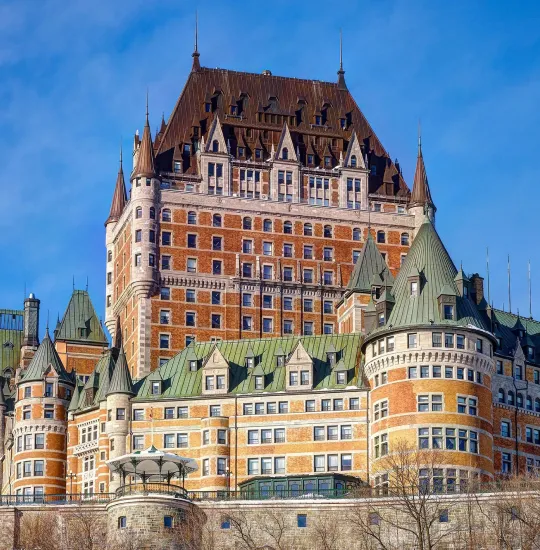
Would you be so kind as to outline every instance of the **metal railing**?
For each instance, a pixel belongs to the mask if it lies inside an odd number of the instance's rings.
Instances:
[[[116,493],[94,493],[90,494],[56,494],[34,495],[0,495],[0,506],[12,506],[32,504],[39,505],[59,505],[82,504],[99,504],[106,503],[116,498]]]
[[[133,483],[131,484],[127,484],[120,487],[116,490],[116,495],[118,498],[129,495],[142,494],[161,494],[175,496],[173,497],[188,499],[190,494],[182,487],[174,484],[156,483]]]

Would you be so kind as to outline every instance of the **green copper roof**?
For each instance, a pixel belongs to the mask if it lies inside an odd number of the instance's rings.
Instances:
[[[118,359],[115,366],[107,393],[107,395],[116,394],[125,394],[134,395],[133,383],[123,349],[123,347],[119,353]]]
[[[516,314],[506,312],[496,309],[491,309],[492,320],[486,316],[487,322],[492,323],[495,334],[499,339],[500,343],[495,352],[497,355],[512,356],[516,347],[516,340],[520,329],[524,331],[524,336],[521,341],[522,346],[532,345],[535,349],[534,358],[527,358],[527,363],[540,365],[540,322],[530,318],[523,318]]]
[[[55,339],[60,340],[77,341],[87,343],[94,343],[107,345],[108,343],[100,322],[96,314],[88,293],[86,290],[74,290],[69,303],[59,326],[55,331]]]
[[[46,335],[38,348],[20,382],[39,381],[43,379],[43,375],[50,366],[55,370],[61,380],[66,382],[73,383],[71,375],[67,373],[51,340],[47,329]]]
[[[393,276],[389,271],[385,261],[378,249],[370,233],[369,233],[363,248],[356,262],[347,287],[347,291],[354,292],[352,291],[369,293],[373,282],[381,283],[386,277],[386,283],[390,286],[393,282]],[[382,274],[386,271],[387,272],[383,277]]]
[[[68,412],[72,412],[78,409],[80,398],[81,400],[81,385],[79,381],[77,380],[75,384],[75,388],[68,408]]]
[[[472,300],[460,296],[455,280],[457,270],[433,225],[426,217],[417,234],[408,253],[392,288],[392,293],[395,299],[395,304],[388,318],[384,328],[437,324],[460,326],[470,325],[485,330],[489,330],[488,326]],[[456,296],[456,320],[446,320],[441,317],[438,299],[441,294],[446,295]],[[417,276],[420,271],[420,280],[418,296],[411,296],[410,290],[409,277]]]
[[[10,368],[14,373],[20,362],[20,355],[24,332],[24,311],[0,309],[0,373],[3,373],[5,369]]]
[[[265,392],[286,391],[286,368],[277,366],[276,351],[281,349],[287,358],[300,341],[313,360],[314,372],[314,389],[331,389],[343,386],[337,386],[328,360],[327,351],[332,344],[343,360],[344,368],[350,372],[348,385],[358,385],[358,368],[361,358],[361,346],[364,336],[359,334],[328,335],[297,337],[241,340],[235,341],[223,341],[216,344],[207,342],[193,344],[197,357],[206,358],[216,346],[229,365],[229,383],[230,393],[241,394],[253,392],[253,377],[249,375],[245,360],[250,349],[258,359],[257,372],[265,375]],[[163,381],[163,392],[159,397],[151,394],[151,375],[136,383],[137,398],[142,399],[193,397],[201,396],[204,369],[199,369],[195,372],[190,371],[187,357],[190,349],[186,348],[158,369]]]

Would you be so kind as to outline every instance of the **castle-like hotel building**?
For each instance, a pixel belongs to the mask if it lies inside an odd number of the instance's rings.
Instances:
[[[202,68],[195,50],[192,70],[171,115],[152,140],[148,112],[142,136],[135,135],[128,196],[121,163],[106,228],[106,325],[114,344],[109,344],[86,291],[75,290],[64,315],[53,332],[38,340],[39,300],[30,295],[22,311],[0,312],[2,391],[0,395],[1,487],[4,494],[24,495],[113,492],[122,480],[107,467],[107,461],[153,446],[193,459],[199,468],[185,479],[188,490],[209,491],[256,487],[260,491],[314,491],[360,484],[383,485],[389,481],[383,459],[403,440],[413,447],[444,450],[445,463],[429,476],[448,488],[476,479],[487,480],[540,467],[540,323],[492,308],[484,298],[482,277],[457,270],[435,229],[435,211],[420,146],[412,193],[404,181],[397,161],[392,161],[347,90],[342,67],[333,83]]]

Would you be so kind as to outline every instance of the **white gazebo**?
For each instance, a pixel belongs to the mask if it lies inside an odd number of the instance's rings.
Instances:
[[[185,496],[185,476],[199,468],[193,459],[182,457],[173,453],[161,451],[153,445],[144,450],[140,450],[106,461],[109,468],[121,477],[121,485],[117,491],[119,496],[132,493],[148,493],[152,492],[173,494],[179,496]],[[182,480],[182,486],[170,483],[174,479]],[[125,483],[128,478],[130,483]],[[136,480],[132,483],[132,479]]]

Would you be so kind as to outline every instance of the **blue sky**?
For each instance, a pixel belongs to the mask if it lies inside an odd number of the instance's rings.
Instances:
[[[528,315],[527,262],[531,259],[533,279],[533,314],[540,318],[540,267],[538,211],[540,200],[540,177],[537,159],[540,146],[540,3],[521,1],[519,11],[507,2],[362,1],[341,3],[335,11],[324,1],[231,2],[222,0],[199,3],[199,47],[202,65],[255,72],[270,69],[274,74],[334,81],[338,67],[338,29],[343,28],[346,81],[358,103],[392,157],[399,159],[407,182],[411,185],[415,166],[417,122],[421,117],[424,153],[431,189],[438,208],[437,228],[457,265],[462,261],[465,271],[485,273],[486,246],[491,250],[491,297],[497,307],[508,306],[506,255],[512,254],[512,309]],[[51,322],[66,308],[74,276],[77,288],[85,287],[88,276],[91,295],[100,316],[104,311],[104,227],[116,177],[120,139],[128,156],[134,131],[143,126],[145,94],[149,87],[152,129],[158,125],[162,111],[167,117],[181,91],[191,65],[195,3],[178,0],[69,0],[4,0],[0,2],[0,184],[0,244],[3,260],[0,272],[0,307],[21,308],[25,286],[42,300],[42,326],[50,310]]]

